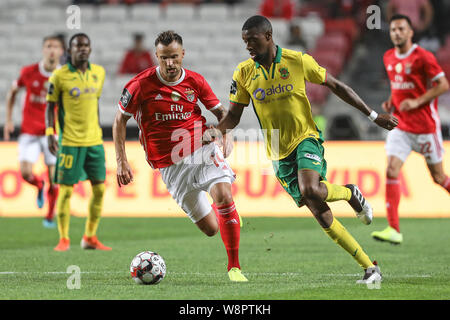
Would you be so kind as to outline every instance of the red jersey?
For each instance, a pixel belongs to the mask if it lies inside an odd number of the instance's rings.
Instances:
[[[175,82],[167,82],[160,76],[159,67],[152,67],[135,76],[124,88],[119,104],[121,112],[134,118],[137,122],[140,132],[139,136],[140,142],[145,151],[147,162],[154,168],[160,168],[169,166],[192,153],[202,145],[202,134],[206,128],[205,124],[206,120],[201,114],[201,110],[198,105],[198,101],[202,102],[209,111],[220,106],[220,102],[217,98],[204,78],[200,74],[182,68],[182,74],[179,80]]]
[[[23,108],[21,129],[21,133],[24,133],[32,135],[45,135],[45,121],[46,99],[48,84],[48,79],[52,72],[46,72],[42,62],[31,65],[22,68],[18,79],[13,84],[18,87],[26,87],[26,95]]]
[[[437,98],[427,104],[423,105],[416,109],[404,112],[399,110],[400,103],[406,99],[414,99],[419,97],[425,93],[432,84],[432,82],[445,75],[432,53],[414,44],[408,52],[404,54],[400,54],[396,52],[395,48],[388,50],[384,55],[383,59],[386,71],[390,80],[392,103],[395,108],[393,113],[399,120],[398,128],[405,131],[417,134],[433,133],[440,128],[440,122],[437,107]]]

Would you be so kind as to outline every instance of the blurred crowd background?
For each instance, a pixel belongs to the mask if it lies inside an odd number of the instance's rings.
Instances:
[[[218,0],[187,0],[181,1],[151,0],[1,0],[0,5],[0,40],[3,46],[0,52],[0,93],[2,104],[0,127],[4,125],[6,94],[12,82],[19,76],[20,67],[40,61],[43,36],[57,33],[66,41],[73,33],[84,32],[90,36],[92,49],[91,62],[104,66],[107,75],[100,103],[100,117],[105,139],[111,138],[111,127],[123,87],[136,73],[157,63],[154,54],[154,40],[159,32],[173,29],[182,35],[186,51],[184,67],[203,74],[223,104],[228,105],[228,95],[232,74],[238,63],[249,58],[241,37],[241,28],[246,19],[256,13],[269,17],[273,25],[275,42],[280,46],[309,53],[332,74],[351,86],[372,108],[381,113],[381,103],[388,98],[390,89],[382,61],[383,53],[391,47],[387,21],[395,12],[410,15],[415,31],[415,42],[434,53],[450,81],[450,1],[446,0]],[[323,86],[307,84],[307,89],[316,122],[329,140],[383,140],[386,133],[367,120],[364,116],[332,94]],[[450,139],[450,91],[439,98],[439,109],[444,139]],[[381,11],[380,29],[367,29],[366,20],[373,12],[367,13],[367,7],[376,4]],[[69,29],[67,8],[72,4],[80,6],[80,29]],[[239,126],[243,129],[260,128],[251,108],[247,108]],[[17,136],[21,118],[21,103],[20,98],[14,112]],[[136,124],[129,120],[129,139],[137,139]],[[213,115],[205,112],[208,122],[214,123]]]

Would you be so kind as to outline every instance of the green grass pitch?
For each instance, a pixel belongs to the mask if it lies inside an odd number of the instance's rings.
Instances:
[[[267,299],[271,300],[330,299],[450,299],[450,248],[450,219],[402,219],[401,224],[405,242],[399,246],[373,241],[369,232],[385,228],[386,219],[377,219],[369,226],[362,225],[357,219],[343,218],[339,219],[360,243],[369,256],[379,262],[384,279],[378,289],[370,289],[366,286],[354,284],[356,280],[362,277],[363,272],[351,256],[331,241],[312,218],[244,218],[244,226],[241,233],[241,246],[240,255],[242,269],[249,279],[249,283],[230,283],[226,273],[226,253],[219,235],[208,239],[188,219],[172,218],[103,218],[98,232],[100,240],[114,249],[109,252],[83,251],[79,244],[84,228],[85,218],[71,217],[71,250],[67,252],[56,252],[52,250],[58,239],[57,230],[44,229],[39,218],[0,218],[0,299],[206,299]],[[157,251],[165,259],[168,270],[165,280],[155,286],[140,286],[134,283],[129,274],[129,265],[134,255],[145,250]],[[81,289],[67,289],[67,268],[72,264],[81,268]]]

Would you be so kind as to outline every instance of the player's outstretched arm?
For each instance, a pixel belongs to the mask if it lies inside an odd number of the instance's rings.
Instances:
[[[233,129],[239,124],[245,105],[236,103],[230,103],[229,109],[225,116],[219,123],[217,127],[218,130],[220,131],[222,135],[227,133],[228,130],[232,130]]]
[[[379,126],[390,131],[398,125],[398,120],[393,116],[387,113],[383,114],[378,114],[364,103],[364,101],[358,96],[354,90],[342,82],[338,80],[331,75],[327,73],[327,80],[323,85],[327,86],[333,93],[339,97],[344,101],[359,110],[373,121]]]
[[[6,109],[6,119],[4,127],[4,140],[8,142],[10,138],[10,134],[13,133],[14,129],[14,124],[12,120],[12,112],[14,105],[16,96],[19,90],[18,86],[13,85],[10,89],[7,94]]]
[[[46,118],[45,116],[46,126],[46,133],[49,151],[54,155],[56,156],[58,151],[58,143],[56,138],[54,134],[54,123],[55,125],[54,113],[56,104],[55,102],[47,101],[46,114],[45,112]]]
[[[133,174],[130,166],[128,162],[125,149],[126,129],[126,124],[130,117],[130,116],[123,114],[119,109],[116,114],[112,129],[113,131],[113,138],[115,146],[117,166],[117,180],[119,187],[126,185],[133,181]]]
[[[220,139],[223,135],[225,135],[228,131],[233,129],[239,124],[242,113],[245,105],[233,103],[230,103],[229,109],[225,116],[220,120],[218,125],[207,130],[205,132],[203,136],[203,143],[206,144],[218,138]]]

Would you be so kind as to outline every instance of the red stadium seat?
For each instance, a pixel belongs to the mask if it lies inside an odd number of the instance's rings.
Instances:
[[[327,97],[329,93],[329,89],[324,86],[306,82],[306,90],[307,96],[309,100],[311,103],[322,104],[325,102]]]
[[[318,39],[316,43],[316,51],[323,51],[327,50],[335,52],[343,53],[345,57],[349,57],[352,47],[351,42],[343,32],[334,32],[330,33],[327,33]]]
[[[443,64],[441,66],[445,74],[448,81],[450,82],[450,61],[449,63]]]
[[[441,47],[436,54],[436,57],[439,63],[442,64],[446,64],[450,63],[450,47]]]
[[[333,75],[338,75],[342,70],[345,63],[343,62],[345,61],[343,53],[339,52],[327,51],[315,51],[310,54],[314,57],[314,58],[320,65],[324,67]]]
[[[325,22],[325,33],[339,32],[343,32],[348,38],[352,43],[356,38],[357,38],[359,33],[357,25],[354,19],[352,18],[345,18],[341,19],[326,19]]]

